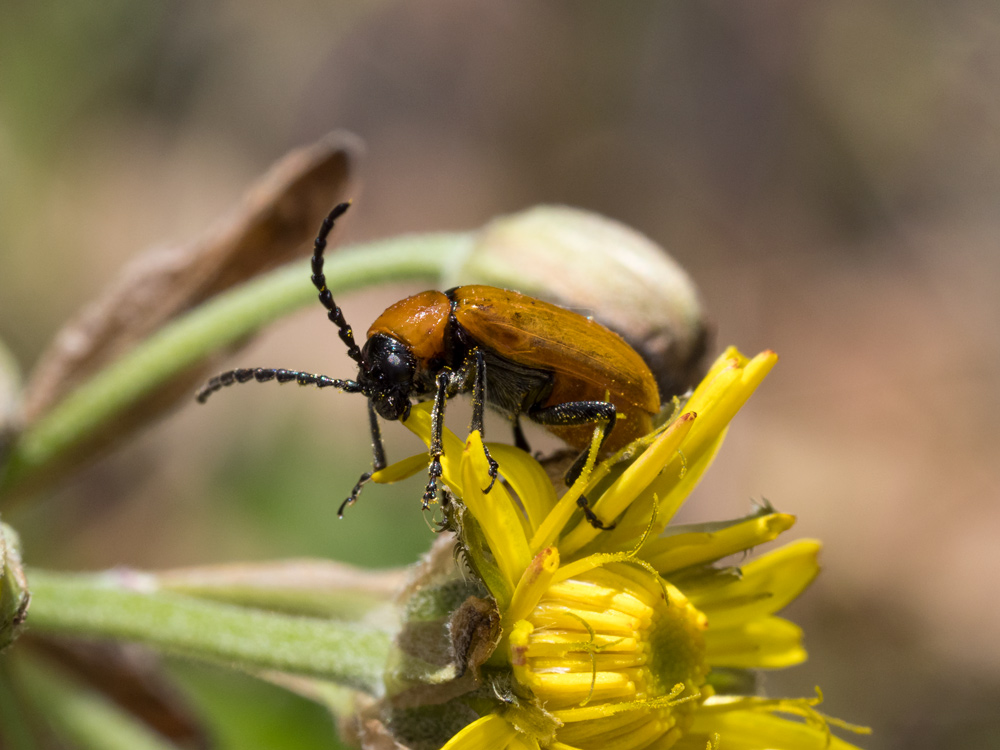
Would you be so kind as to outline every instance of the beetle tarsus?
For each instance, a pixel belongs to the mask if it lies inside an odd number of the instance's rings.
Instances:
[[[488,487],[483,490],[484,494],[488,494],[493,488],[497,480],[499,469],[499,464],[491,455],[487,446],[483,443],[484,452],[489,466],[488,473],[490,480]]]
[[[616,526],[616,523],[606,524],[598,517],[590,507],[587,498],[581,494],[577,501],[577,505],[582,509],[587,520],[594,528],[605,531],[613,530]]]
[[[347,499],[345,499],[339,507],[337,512],[338,518],[342,518],[346,508],[354,504],[357,500],[363,488],[372,477],[372,472],[365,472],[360,477]]]
[[[437,489],[438,480],[442,475],[443,471],[440,456],[434,455],[431,460],[428,472],[429,476],[429,480],[424,494],[422,500],[422,509],[427,510],[429,506],[437,497]]]

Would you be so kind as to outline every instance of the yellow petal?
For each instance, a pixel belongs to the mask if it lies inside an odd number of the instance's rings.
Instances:
[[[817,540],[799,540],[766,554],[742,567],[742,579],[723,585],[700,589],[696,586],[684,591],[698,609],[704,612],[712,628],[728,628],[750,620],[775,613],[797,597],[812,581],[819,572],[818,555],[821,545]]]
[[[526,511],[532,534],[536,530],[555,505],[557,500],[553,485],[541,465],[528,454],[513,446],[490,443],[489,447],[492,455],[500,466],[500,472],[509,484]]]
[[[651,513],[653,492],[658,498],[658,512],[653,534],[658,534],[681,506],[712,462],[726,434],[729,423],[777,362],[777,356],[774,352],[766,351],[749,360],[733,350],[729,350],[734,354],[723,367],[719,361],[698,387],[684,409],[697,413],[698,417],[680,448],[681,453],[665,466],[659,478],[650,487],[643,501],[634,503],[608,542],[618,544],[625,533],[631,533],[634,539],[636,528],[645,528]]]
[[[455,735],[443,746],[442,750],[504,750],[516,735],[516,730],[497,714],[490,714],[475,721],[464,728]]]
[[[709,628],[706,634],[707,662],[713,666],[753,669],[773,669],[790,667],[804,662],[808,656],[802,645],[802,628],[780,617],[767,617],[750,621],[735,627],[725,629]]]
[[[829,734],[824,727],[785,719],[770,713],[750,710],[708,711],[699,710],[694,712],[694,718],[683,747],[688,747],[688,742],[698,742],[696,736],[706,737],[715,732],[721,736],[720,750],[759,750],[763,748],[774,750],[859,750],[854,746]],[[705,739],[700,739],[700,746],[705,747]]]
[[[695,413],[686,411],[667,428],[646,451],[642,453],[592,506],[593,511],[608,522],[617,517],[657,478],[664,466],[673,458],[682,442],[688,434],[696,418]],[[568,557],[603,532],[584,519],[558,545],[562,553]]]
[[[750,517],[711,532],[703,531],[680,533],[651,540],[643,546],[640,555],[663,575],[689,566],[708,563],[738,552],[750,549],[764,543],[771,541],[794,524],[795,517],[787,514],[772,513]]]
[[[467,509],[474,515],[486,537],[498,567],[509,585],[509,590],[513,590],[532,559],[517,508],[505,487],[497,482],[489,495],[484,494],[483,479],[487,476],[488,468],[480,435],[477,430],[470,435],[462,456],[462,469],[461,498]],[[503,609],[508,602],[498,602]]]
[[[559,555],[557,549],[549,547],[543,550],[536,555],[525,570],[514,591],[510,605],[503,614],[502,630],[506,632],[509,624],[525,619],[538,602],[549,587],[553,576],[559,565]]]
[[[389,484],[404,480],[418,473],[422,470],[427,470],[429,461],[427,454],[418,454],[392,464],[383,469],[373,473],[371,479],[375,482],[381,484]]]
[[[442,439],[444,452],[441,458],[443,471],[442,480],[459,495],[463,495],[461,461],[464,445],[462,441],[448,429],[443,429]],[[408,418],[402,423],[429,446],[431,441],[431,410],[434,405],[430,402],[423,402],[412,407]]]
[[[726,435],[723,429],[712,444],[704,446],[692,459],[683,443],[681,447],[682,457],[670,462],[643,495],[631,505],[614,529],[601,535],[593,544],[582,550],[589,553],[592,547],[598,549],[629,548],[649,529],[650,535],[655,538],[697,485],[712,462]],[[657,510],[655,522],[650,530],[650,524],[653,514],[653,497],[657,497]]]
[[[577,501],[581,497],[589,482],[601,436],[600,429],[595,429],[592,438],[588,460],[580,476],[569,490],[562,496],[537,530],[531,541],[531,548],[536,551],[553,544],[562,533],[567,523],[578,508]]]
[[[517,734],[510,742],[507,746],[507,750],[540,750],[540,746],[538,740],[530,736],[522,734]]]

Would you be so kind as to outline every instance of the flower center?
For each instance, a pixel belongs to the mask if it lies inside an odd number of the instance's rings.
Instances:
[[[516,625],[510,637],[514,675],[562,725],[556,732],[557,741],[576,748],[602,750],[612,743],[616,750],[631,750],[658,741],[657,747],[669,747],[684,731],[690,711],[697,705],[708,668],[705,659],[705,616],[691,605],[681,592],[640,568],[623,563],[613,563],[551,585],[530,615]]]

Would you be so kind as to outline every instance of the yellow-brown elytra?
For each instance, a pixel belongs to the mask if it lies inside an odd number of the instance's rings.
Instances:
[[[276,381],[335,388],[367,396],[374,456],[372,472],[364,472],[337,514],[354,502],[372,473],[387,466],[378,419],[406,420],[413,400],[433,400],[429,478],[423,498],[424,509],[436,497],[441,468],[444,407],[448,398],[471,390],[473,409],[470,431],[483,430],[483,407],[487,405],[511,420],[516,446],[528,449],[519,421],[521,416],[539,424],[582,452],[567,473],[567,485],[578,476],[588,458],[594,426],[601,428],[600,452],[605,454],[619,449],[649,431],[662,403],[655,378],[642,357],[618,335],[583,315],[516,292],[482,285],[459,286],[444,292],[426,291],[397,302],[380,315],[371,326],[362,349],[325,283],[323,254],[329,232],[351,204],[342,202],[331,211],[320,227],[312,259],[312,280],[351,357],[359,365],[356,381],[285,369],[243,368],[227,371],[209,380],[196,396],[203,404],[213,392],[235,383]],[[595,528],[607,528],[581,498],[581,508]],[[487,450],[491,481],[492,488],[499,468]]]

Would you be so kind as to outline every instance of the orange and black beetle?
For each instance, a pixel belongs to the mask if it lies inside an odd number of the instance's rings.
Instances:
[[[312,261],[313,280],[321,301],[360,370],[355,381],[289,370],[266,368],[229,370],[211,379],[196,396],[201,403],[221,387],[252,380],[290,382],[364,394],[368,399],[375,471],[387,466],[377,418],[400,421],[408,416],[412,399],[433,401],[429,479],[423,499],[425,508],[436,495],[441,468],[443,417],[446,400],[459,393],[472,392],[473,413],[470,431],[482,431],[484,404],[511,419],[517,446],[528,448],[519,423],[521,415],[539,424],[582,452],[567,474],[567,484],[579,474],[588,456],[594,425],[602,427],[601,452],[614,451],[651,430],[653,417],[659,412],[661,400],[654,376],[639,354],[619,336],[591,319],[549,303],[508,290],[476,285],[456,287],[445,292],[426,291],[391,305],[370,327],[363,349],[358,347],[353,332],[326,286],[322,255],[334,223],[350,206],[344,202],[333,209],[320,228]],[[365,472],[339,511],[355,501],[372,472]],[[589,521],[598,528],[606,527],[582,501],[581,505]],[[492,481],[499,468],[487,451]]]

